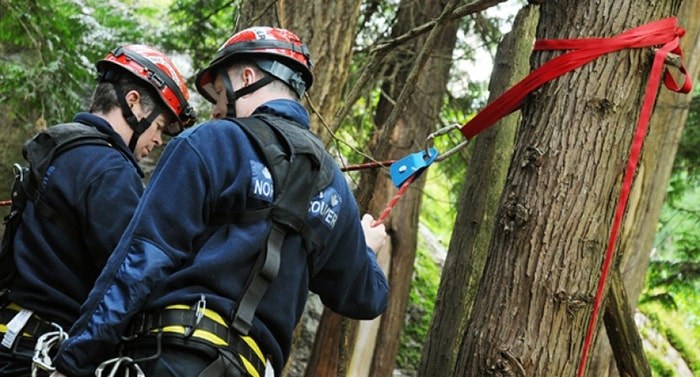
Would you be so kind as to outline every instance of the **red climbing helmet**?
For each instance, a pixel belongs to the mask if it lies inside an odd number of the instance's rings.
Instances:
[[[155,88],[166,107],[176,119],[177,123],[163,131],[171,135],[175,135],[187,127],[191,126],[195,120],[195,112],[188,102],[189,94],[183,77],[170,58],[158,50],[146,45],[132,44],[119,47],[107,54],[105,58],[97,62],[96,66],[101,79],[109,79],[108,77],[115,67],[120,67],[140,78]]]
[[[285,29],[269,27],[253,27],[241,31],[233,35],[220,47],[210,65],[198,73],[195,81],[198,92],[211,102],[215,104],[217,95],[213,87],[213,82],[224,64],[233,62],[235,58],[245,57],[252,60],[264,71],[287,84],[301,97],[305,91],[309,89],[313,83],[312,66],[308,49],[295,34]]]

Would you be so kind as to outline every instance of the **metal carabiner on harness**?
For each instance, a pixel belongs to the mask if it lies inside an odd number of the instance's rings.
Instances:
[[[22,166],[17,163],[13,164],[13,172],[15,176],[16,179],[21,182],[22,181],[24,180],[24,176],[25,170]]]
[[[130,377],[131,372],[132,368],[135,372],[136,377],[145,377],[145,374],[142,370],[139,365],[135,363],[133,359],[129,357],[117,357],[115,358],[109,359],[103,362],[96,368],[95,373],[95,377],[102,377],[104,372],[107,367],[111,368],[110,372],[104,377],[115,377],[119,371],[122,366],[124,367],[124,374],[119,377]]]
[[[187,338],[191,336],[201,321],[205,314],[206,308],[206,299],[204,295],[200,295],[200,298],[196,305],[195,312],[195,323],[190,326],[185,327],[184,337]]]
[[[428,155],[433,144],[433,142],[436,137],[444,135],[455,130],[461,131],[461,126],[458,124],[455,124],[439,129],[436,131],[429,134],[426,139],[425,144],[425,151]],[[469,139],[465,139],[465,140],[446,152],[438,155],[435,159],[435,162],[439,162],[449,157],[457,152],[463,148],[469,143]]]
[[[35,347],[34,354],[32,358],[32,377],[38,376],[39,370],[50,372],[54,372],[55,368],[53,367],[50,352],[53,347],[58,346],[68,338],[68,334],[58,325],[54,323],[50,324],[59,330],[50,332],[41,335],[37,340]]]

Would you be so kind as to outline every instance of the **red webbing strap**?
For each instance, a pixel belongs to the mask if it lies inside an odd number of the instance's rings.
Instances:
[[[684,30],[678,27],[676,18],[672,17],[657,21],[629,30],[610,38],[588,38],[561,40],[540,40],[535,43],[534,50],[572,50],[545,63],[480,111],[477,115],[462,126],[461,131],[465,138],[470,139],[520,107],[526,96],[546,83],[588,63],[605,54],[629,48],[643,48],[666,44],[670,41],[683,35]],[[674,79],[666,72],[665,82],[670,89],[675,90],[668,84]],[[685,74],[685,67],[680,70]]]
[[[663,46],[656,53],[645,91],[645,95],[638,121],[637,126],[630,150],[629,157],[611,230],[593,307],[580,362],[577,377],[583,377],[585,372],[587,358],[596,325],[598,315],[604,294],[609,269],[612,263],[616,244],[637,167],[638,162],[657,94],[662,74],[663,74],[666,87],[673,91],[684,93],[689,93],[692,86],[690,78],[686,73],[686,66],[681,66],[680,71],[684,73],[685,80],[682,86],[678,85],[668,71],[664,71],[665,58],[670,51],[682,57],[682,52],[680,48],[680,38],[685,32],[677,27],[675,35],[666,35],[668,39],[663,42]]]
[[[678,69],[686,76],[683,85],[679,86],[669,72],[663,70],[666,55],[671,51],[681,57],[680,40],[685,31],[678,26],[676,17],[671,17],[628,30],[612,38],[588,38],[561,40],[540,40],[535,43],[534,50],[572,50],[545,63],[486,107],[472,119],[461,127],[462,134],[469,140],[505,116],[518,109],[527,95],[547,82],[575,69],[605,54],[629,48],[640,48],[662,46],[655,55],[635,133],[633,139],[604,259],[578,370],[578,377],[583,377],[602,299],[604,295],[607,277],[613,258],[615,247],[641,151],[658,90],[662,74],[665,86],[674,92],[689,93],[692,85],[684,64]]]

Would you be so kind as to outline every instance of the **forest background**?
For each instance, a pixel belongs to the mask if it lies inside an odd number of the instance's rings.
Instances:
[[[314,127],[341,163],[352,164],[374,159],[399,158],[421,150],[426,134],[451,124],[462,124],[487,104],[493,79],[489,79],[491,65],[498,60],[497,49],[515,20],[515,14],[526,5],[524,1],[429,2],[416,5],[407,0],[368,0],[352,2],[329,2],[325,5],[338,7],[350,20],[325,19],[352,28],[352,38],[341,39],[336,28],[316,29],[313,38],[307,30],[292,29],[314,48],[329,54],[317,56],[318,65],[327,65],[335,48],[350,51],[335,64],[339,72],[319,72],[312,96],[304,103],[316,114]],[[74,113],[86,109],[95,76],[94,63],[119,44],[142,43],[154,45],[174,56],[191,84],[195,72],[207,64],[220,44],[233,32],[257,23],[279,23],[285,10],[282,1],[162,0],[152,2],[72,0],[0,0],[0,200],[9,199],[13,162],[21,162],[21,146],[26,139],[47,126],[70,120]],[[669,179],[663,179],[663,204],[653,224],[653,247],[643,251],[649,260],[636,301],[636,319],[654,376],[700,376],[700,171],[700,96],[697,89],[686,103],[687,113],[678,142]],[[410,262],[405,302],[396,304],[400,335],[395,345],[376,346],[390,361],[374,356],[371,363],[414,376],[426,367],[428,355],[420,351],[426,346],[438,296],[441,272],[451,243],[459,232],[458,215],[466,179],[479,147],[472,144],[455,155],[432,166],[403,201],[414,203],[418,224],[406,233],[416,235],[413,253]],[[423,90],[411,92],[417,103],[437,103],[435,121],[421,129],[402,131],[406,136],[391,135],[385,130],[391,119],[418,110],[395,110],[391,107],[404,98],[404,92],[392,80],[420,86],[421,80],[431,81],[431,75],[445,77],[444,89],[436,93]],[[385,183],[384,194],[371,193],[380,178],[351,173],[347,176],[358,185],[358,202],[376,216],[396,189]],[[442,31],[451,28],[450,38],[436,37],[431,58],[442,62],[442,66],[423,61],[413,41],[430,38],[444,9],[456,5],[473,9],[455,17]],[[311,355],[323,347],[317,344],[292,356],[287,375],[300,375],[323,364]],[[435,140],[435,146],[444,151],[460,143],[459,135],[451,134]],[[191,89],[202,122],[209,116],[209,105]],[[330,314],[324,313],[320,324],[311,319],[310,344],[317,327],[329,330]],[[341,352],[332,368],[348,371],[351,357]],[[402,233],[401,223],[390,224],[394,237]],[[441,49],[441,43],[451,38],[454,42],[450,49]],[[685,53],[690,57],[700,55],[698,45]],[[158,157],[142,162],[146,169],[152,168]],[[317,9],[319,2],[307,0],[306,9]],[[436,11],[432,13],[417,10],[432,5]],[[304,1],[295,1],[297,8],[305,9]],[[316,42],[325,44],[326,51],[314,46]],[[499,147],[514,149],[512,141]],[[305,316],[317,320],[321,312]],[[614,368],[600,367],[614,376]],[[700,23],[697,15],[686,22]],[[334,76],[343,86],[333,86]],[[435,72],[446,69],[446,76]],[[348,339],[347,326],[342,331]]]

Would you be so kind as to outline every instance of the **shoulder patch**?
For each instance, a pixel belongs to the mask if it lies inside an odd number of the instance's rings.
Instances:
[[[329,186],[312,199],[309,208],[309,216],[317,218],[326,226],[330,229],[334,227],[341,209],[342,202],[342,198],[332,186]]]
[[[251,172],[251,179],[249,191],[249,196],[261,200],[268,202],[272,202],[274,197],[274,187],[271,173],[267,167],[262,163],[258,161],[250,160]]]

